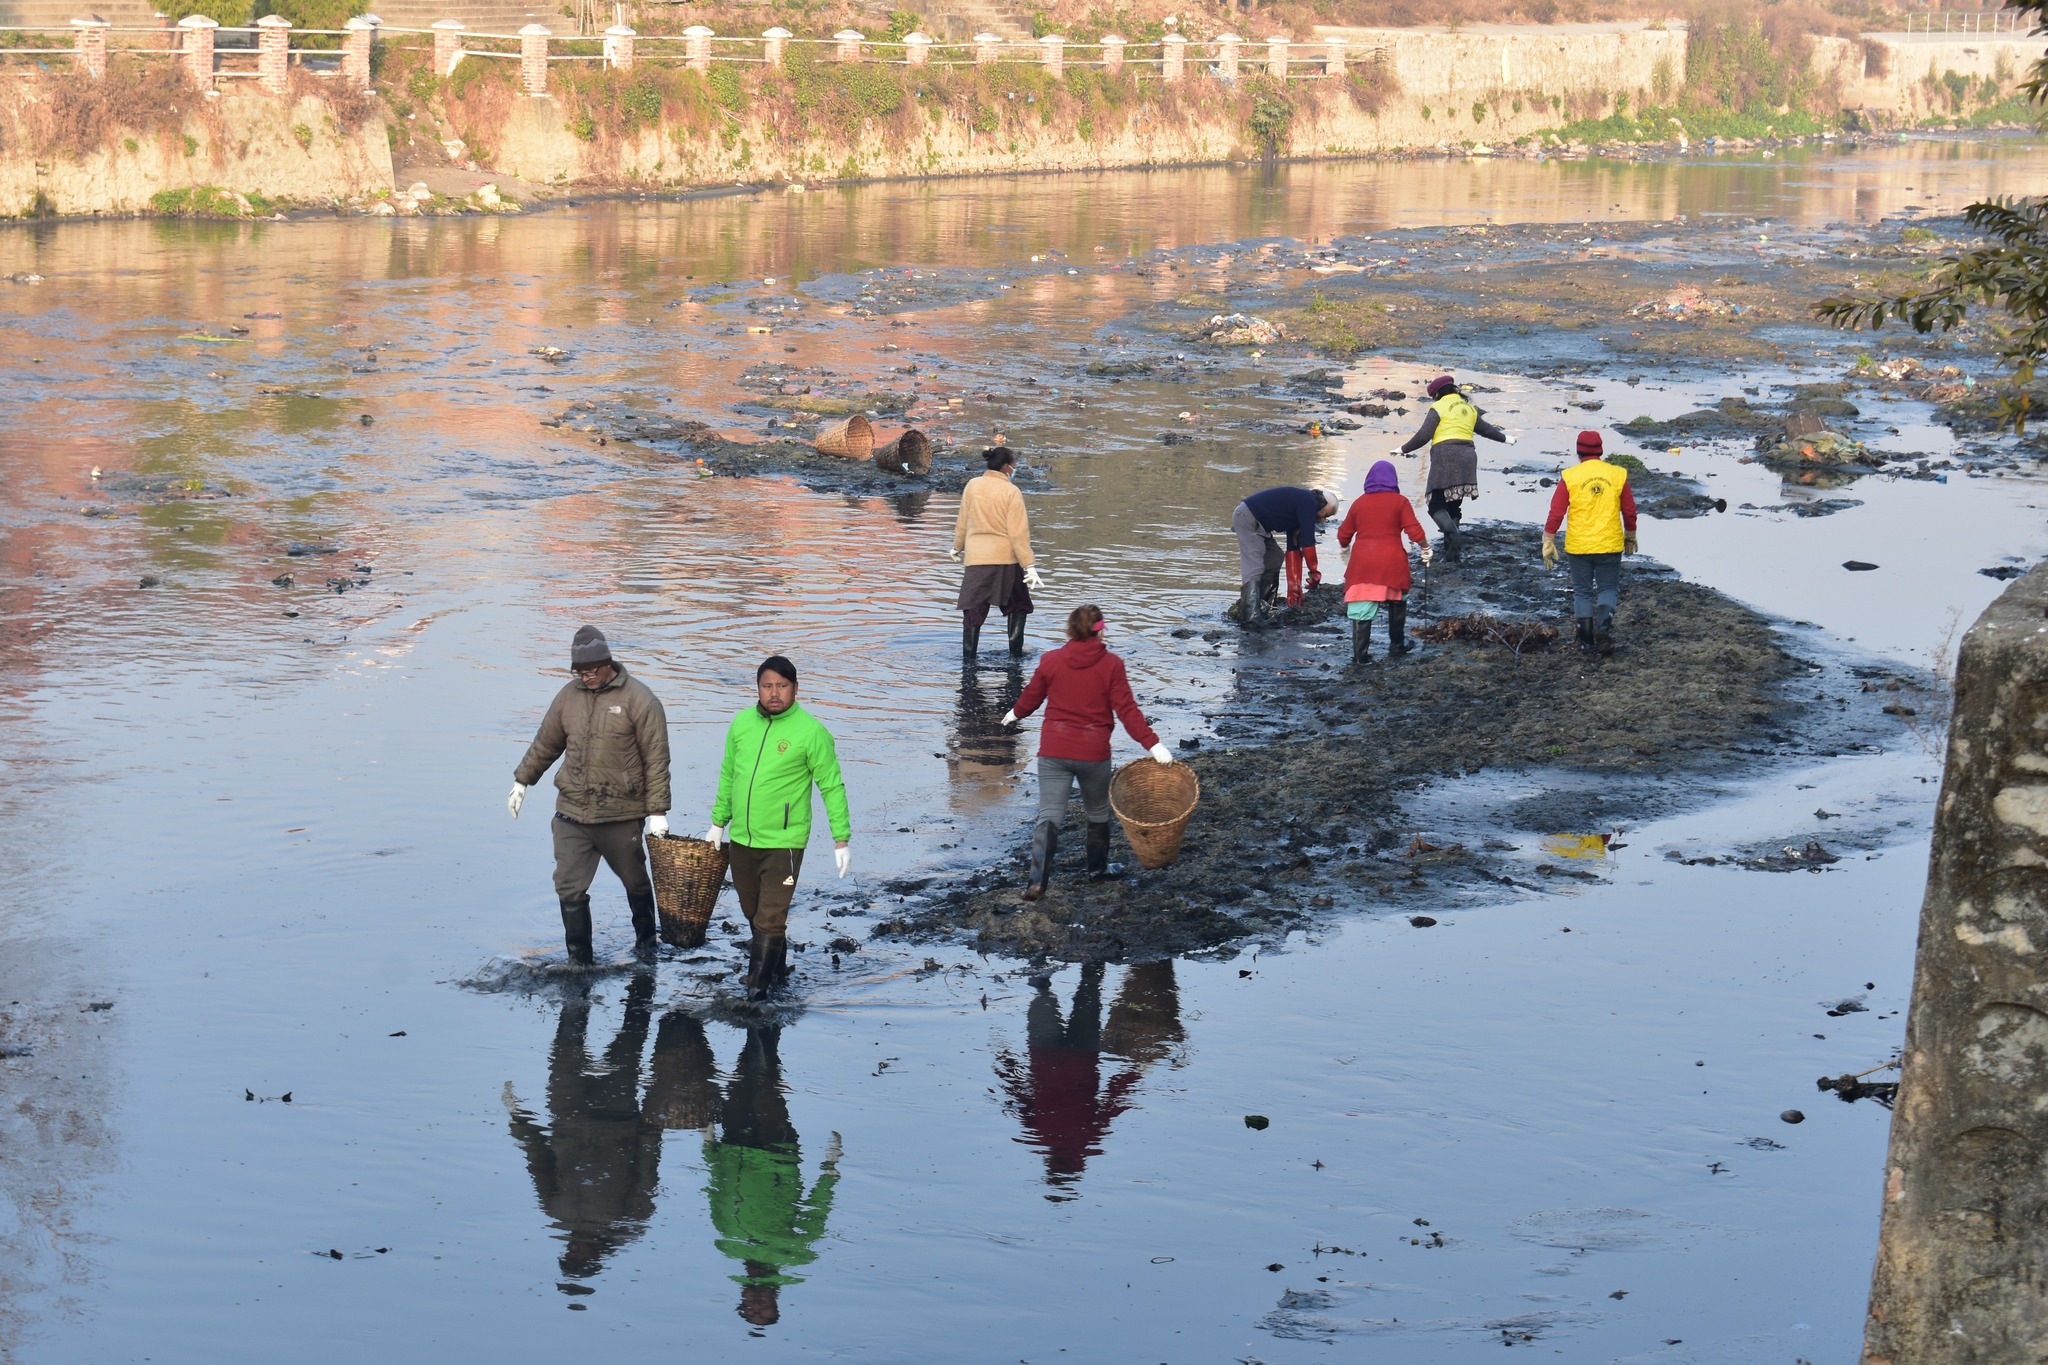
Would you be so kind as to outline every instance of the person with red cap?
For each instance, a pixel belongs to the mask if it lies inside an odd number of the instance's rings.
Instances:
[[[1387,615],[1390,658],[1404,655],[1412,649],[1405,640],[1406,593],[1412,582],[1408,558],[1401,539],[1404,534],[1418,547],[1423,563],[1429,564],[1432,554],[1429,542],[1407,498],[1399,491],[1396,469],[1389,460],[1375,462],[1364,484],[1363,496],[1353,502],[1337,532],[1338,545],[1351,548],[1345,575],[1345,598],[1352,631],[1352,664],[1367,663],[1372,622],[1383,604]]]
[[[1080,784],[1087,824],[1086,863],[1090,877],[1098,880],[1116,875],[1109,862],[1109,786],[1113,774],[1110,745],[1116,721],[1163,766],[1175,762],[1171,753],[1147,723],[1132,694],[1122,659],[1108,651],[1102,637],[1106,622],[1098,606],[1084,605],[1070,613],[1066,629],[1068,644],[1045,653],[1012,710],[1001,718],[1006,726],[1032,714],[1042,702],[1048,705],[1038,756],[1039,806],[1032,837],[1026,901],[1038,900],[1047,884],[1069,795],[1076,781]]]
[[[1555,569],[1558,558],[1556,534],[1562,524],[1565,529],[1564,553],[1569,557],[1573,584],[1578,650],[1606,655],[1612,653],[1612,620],[1618,604],[1622,555],[1637,553],[1637,509],[1624,467],[1605,461],[1602,436],[1596,430],[1579,432],[1576,445],[1578,463],[1560,474],[1544,529],[1542,552],[1546,568]]]
[[[1484,413],[1466,398],[1451,375],[1442,375],[1429,382],[1426,393],[1432,401],[1417,432],[1400,448],[1403,455],[1429,445],[1426,488],[1428,513],[1443,534],[1446,559],[1454,565],[1461,559],[1462,502],[1479,496],[1475,435],[1512,445],[1516,438],[1485,419]]]

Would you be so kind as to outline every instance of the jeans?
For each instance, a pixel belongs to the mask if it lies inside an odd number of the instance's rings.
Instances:
[[[1039,807],[1035,823],[1057,825],[1062,823],[1072,786],[1078,780],[1087,820],[1092,823],[1104,823],[1110,819],[1109,788],[1113,773],[1113,760],[1083,761],[1040,755],[1037,761],[1039,784]]]
[[[1618,605],[1622,553],[1614,552],[1603,554],[1572,554],[1568,556],[1575,597],[1575,615],[1582,620],[1598,615],[1603,620],[1611,619]]]

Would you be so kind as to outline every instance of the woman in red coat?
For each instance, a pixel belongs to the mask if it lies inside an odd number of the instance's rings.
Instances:
[[[1396,471],[1390,461],[1375,462],[1365,483],[1363,495],[1353,503],[1337,534],[1338,545],[1351,548],[1345,574],[1345,598],[1352,623],[1352,663],[1367,663],[1372,621],[1384,602],[1388,621],[1390,657],[1406,654],[1411,648],[1405,640],[1406,593],[1412,582],[1407,553],[1400,540],[1404,533],[1417,546],[1424,565],[1431,561],[1431,548],[1407,498],[1399,491]]]
[[[1006,726],[1049,702],[1038,756],[1039,808],[1033,831],[1026,901],[1042,896],[1056,848],[1059,827],[1074,783],[1080,784],[1087,821],[1087,867],[1091,878],[1109,877],[1109,787],[1113,772],[1109,750],[1116,720],[1160,764],[1171,764],[1174,758],[1147,723],[1132,694],[1122,659],[1107,650],[1102,638],[1105,622],[1098,606],[1077,607],[1067,619],[1068,644],[1044,654],[1013,709],[1001,719]]]

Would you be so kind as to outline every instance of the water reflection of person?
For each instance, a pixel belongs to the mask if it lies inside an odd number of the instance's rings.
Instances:
[[[1010,660],[1000,669],[979,670],[970,659],[963,668],[957,696],[954,723],[948,744],[949,775],[979,798],[974,805],[988,805],[1011,796],[1010,778],[1018,752],[1019,731],[999,723],[1009,699],[1020,694],[1024,681],[1020,663]]]
[[[1022,1059],[1007,1049],[998,1050],[996,1070],[1007,1097],[1006,1108],[1019,1119],[1026,1133],[1021,1140],[1043,1152],[1050,1200],[1069,1200],[1089,1157],[1100,1155],[1113,1120],[1131,1107],[1133,1093],[1147,1069],[1172,1057],[1186,1036],[1180,1019],[1173,961],[1169,960],[1128,967],[1104,1023],[1100,998],[1105,969],[1099,962],[1085,965],[1064,1019],[1048,979],[1038,977],[1027,1013],[1027,1051]],[[1100,1061],[1105,1050],[1129,1063],[1104,1085]]]
[[[742,1263],[744,1272],[731,1278],[741,1286],[738,1314],[749,1323],[763,1327],[779,1320],[779,1289],[803,1281],[786,1271],[816,1260],[815,1243],[824,1233],[838,1174],[839,1136],[832,1133],[816,1184],[804,1191],[798,1137],[790,1117],[780,1074],[777,1027],[749,1028],[746,1044],[724,1099],[717,1138],[707,1132],[705,1151],[711,1216],[719,1250]]]
[[[662,1129],[643,1115],[638,1102],[639,1064],[649,1028],[654,979],[650,973],[634,974],[627,987],[624,1018],[616,1036],[600,1057],[592,1057],[587,1044],[591,983],[587,977],[573,983],[563,1004],[550,1054],[547,1099],[550,1121],[545,1127],[519,1103],[508,1081],[504,1091],[513,1135],[522,1147],[541,1204],[566,1242],[559,1258],[561,1274],[571,1282],[597,1277],[607,1257],[642,1234],[653,1212]]]

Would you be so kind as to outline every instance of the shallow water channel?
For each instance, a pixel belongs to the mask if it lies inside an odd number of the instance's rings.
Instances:
[[[883,939],[828,960],[902,903],[884,884],[1014,847],[1030,804],[1032,739],[988,732],[1010,677],[994,656],[963,686],[947,545],[955,496],[843,497],[776,479],[700,479],[670,456],[539,425],[573,401],[615,395],[731,426],[732,376],[764,358],[884,375],[916,362],[925,391],[963,399],[939,431],[962,444],[1002,433],[1027,451],[1048,607],[1102,601],[1146,709],[1169,742],[1202,736],[1263,652],[1203,642],[1233,586],[1227,514],[1242,493],[1287,480],[1355,488],[1400,421],[1325,439],[1279,434],[1165,447],[1184,389],[1073,393],[1046,357],[1104,343],[1134,308],[1188,287],[1116,268],[1143,253],[1463,223],[1762,216],[1795,231],[2041,189],[2048,155],[2035,143],[1931,142],[1668,164],[1429,162],[998,180],[578,207],[491,220],[65,224],[0,234],[0,290],[9,419],[0,435],[0,722],[11,779],[0,791],[0,1359],[32,1361],[658,1358],[1018,1361],[1467,1361],[1509,1346],[1580,1361],[1845,1361],[1860,1339],[1887,1113],[1815,1093],[1813,1078],[1878,1065],[1899,1042],[1938,759],[1911,731],[1855,757],[1718,784],[1691,813],[1614,833],[1565,890],[1442,904],[1434,928],[1344,911],[1279,945],[1168,963],[1039,966]],[[715,960],[579,977],[561,970],[542,788],[515,824],[503,794],[582,622],[596,622],[670,710],[678,830],[706,824],[724,725],[767,652],[797,659],[806,701],[837,733],[855,810],[854,877],[837,886],[817,853],[795,918],[802,1011],[751,1035],[717,999],[736,935],[714,933]],[[1776,616],[1806,654],[1923,667],[2001,586],[1976,570],[2048,554],[2037,477],[1861,482],[1857,506],[1817,520],[1758,510],[1645,526],[1644,550]],[[1524,443],[1487,450],[1485,518],[1533,524],[1548,495],[1506,467],[1553,458],[1580,420],[1507,365],[1475,371]],[[1583,778],[1481,774],[1429,791],[1412,809],[1417,832],[1485,838],[1490,811]],[[1826,870],[1778,875],[1667,857],[1814,837],[1818,810],[1859,847]],[[1657,418],[1710,402],[1728,374],[1587,381]],[[1710,494],[1780,508],[1778,479],[1725,448],[1697,456]],[[913,271],[935,303],[864,319],[844,311],[869,282]],[[1900,401],[1900,447],[1940,455],[1949,434]],[[599,876],[600,953],[625,948],[623,898]],[[1352,393],[1458,361],[1362,361]],[[1233,374],[1291,374],[1305,361],[1237,357]],[[803,299],[759,334],[749,300]],[[1219,415],[1279,409],[1236,388]]]

